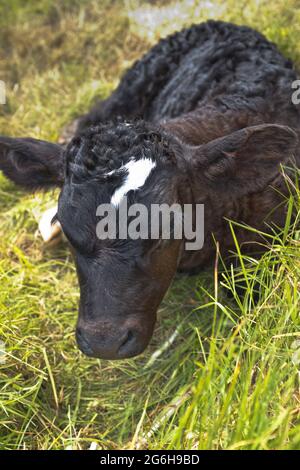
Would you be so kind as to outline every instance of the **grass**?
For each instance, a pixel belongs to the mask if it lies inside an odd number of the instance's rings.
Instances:
[[[57,192],[31,195],[26,194],[1,177],[0,184],[0,336],[7,354],[0,357],[0,449],[86,449],[95,441],[99,449],[300,449],[300,386],[299,382],[300,350],[299,314],[300,302],[300,271],[299,190],[290,198],[289,209],[296,214],[296,222],[287,221],[285,229],[267,237],[262,234],[262,241],[271,247],[259,262],[240,255],[244,268],[238,272],[223,270],[222,287],[215,282],[216,272],[209,271],[192,278],[179,277],[174,283],[160,309],[158,323],[151,345],[143,355],[135,359],[115,362],[88,359],[77,350],[74,339],[78,290],[74,267],[68,249],[65,244],[46,250],[36,231],[39,215],[56,200]],[[199,2],[195,1],[152,2],[93,0],[39,1],[3,0],[0,5],[0,78],[6,82],[8,103],[0,108],[0,134],[23,135],[56,140],[63,126],[76,115],[87,110],[95,98],[107,96],[116,85],[121,74],[130,64],[162,36],[183,26],[213,17],[252,25],[263,32],[300,66],[300,13],[296,0]],[[260,287],[260,301],[253,307],[252,298],[257,282]],[[236,286],[243,278],[247,286],[244,297],[239,295]],[[225,293],[231,291],[231,300]]]

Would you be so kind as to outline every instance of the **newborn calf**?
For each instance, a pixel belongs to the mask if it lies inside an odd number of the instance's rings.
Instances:
[[[135,356],[143,351],[151,338],[158,308],[177,270],[192,272],[214,261],[215,255],[215,239],[219,242],[222,256],[235,249],[227,218],[267,232],[269,224],[284,225],[285,210],[280,193],[286,193],[285,184],[280,172],[280,164],[293,161],[299,166],[298,136],[300,129],[299,109],[291,102],[291,84],[297,77],[291,62],[285,59],[274,45],[253,29],[217,21],[210,21],[189,28],[163,39],[126,73],[114,93],[106,100],[97,104],[89,113],[78,120],[76,134],[67,147],[32,139],[0,137],[0,169],[12,180],[29,189],[59,186],[61,190],[56,218],[74,250],[81,294],[76,335],[79,348],[89,356],[113,359]],[[100,239],[97,235],[97,208],[104,203],[115,207],[118,213],[125,196],[130,204],[140,203],[147,207],[156,204],[191,204],[195,212],[197,204],[204,204],[204,247],[197,251],[186,250],[185,239]],[[258,234],[238,227],[235,233],[244,251],[257,250]]]

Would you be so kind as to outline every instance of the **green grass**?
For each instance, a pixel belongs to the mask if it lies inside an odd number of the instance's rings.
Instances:
[[[37,220],[44,209],[52,205],[58,193],[27,195],[1,177],[0,184],[0,337],[6,348],[5,362],[0,365],[0,449],[87,449],[93,441],[102,449],[139,448],[164,449],[300,449],[300,386],[299,382],[300,352],[299,312],[300,306],[300,236],[298,218],[292,224],[288,219],[284,231],[261,239],[272,248],[258,261],[241,257],[245,267],[240,272],[224,271],[221,285],[213,284],[217,272],[209,271],[193,278],[178,277],[160,308],[158,323],[150,346],[144,354],[136,359],[117,362],[95,360],[84,357],[75,346],[74,336],[78,291],[75,271],[67,246],[63,244],[47,251],[37,233]],[[63,126],[75,116],[88,109],[95,97],[106,97],[115,86],[122,72],[158,39],[176,29],[211,17],[249,24],[261,30],[300,66],[300,12],[296,0],[256,1],[238,2],[230,0],[210,3],[194,1],[158,2],[75,0],[64,1],[44,0],[25,2],[18,0],[3,0],[0,5],[0,79],[5,80],[8,91],[8,104],[0,107],[0,134],[23,135],[56,140]],[[300,213],[299,190],[290,200],[290,212]],[[258,281],[261,293],[259,303],[254,307],[251,298]],[[237,294],[236,286],[243,278],[247,287],[244,297]],[[226,289],[232,291],[232,299],[227,298]]]

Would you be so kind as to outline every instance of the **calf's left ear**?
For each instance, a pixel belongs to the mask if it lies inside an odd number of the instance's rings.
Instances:
[[[297,135],[291,128],[285,126],[269,124],[265,124],[242,129],[224,137],[219,138],[201,146],[193,148],[190,161],[194,171],[196,169],[204,184],[217,191],[224,191],[240,196],[263,189],[274,177],[280,170],[280,164],[284,163],[295,154],[298,142]]]
[[[17,184],[31,190],[58,186],[62,186],[64,178],[63,147],[54,143],[30,138],[13,138],[4,136],[0,136],[0,168],[6,176]]]

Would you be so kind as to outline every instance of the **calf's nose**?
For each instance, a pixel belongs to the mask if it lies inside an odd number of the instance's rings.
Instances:
[[[96,329],[92,325],[84,326],[77,326],[76,333],[76,339],[80,350],[87,356],[105,359],[120,359],[134,356],[140,353],[143,349],[139,343],[138,335],[134,330],[127,327],[118,328],[118,329],[110,327],[106,324],[102,328],[98,323]]]

